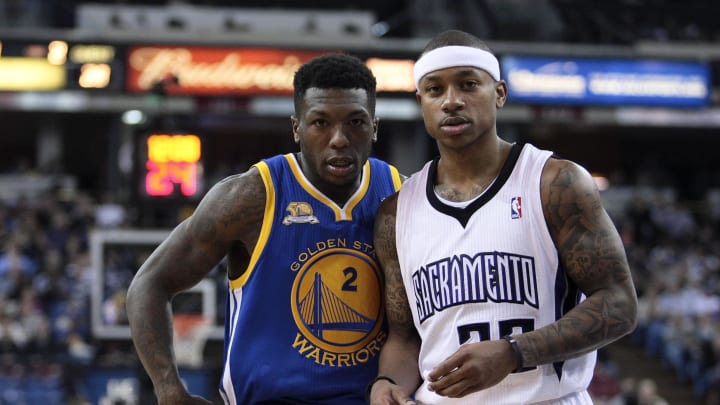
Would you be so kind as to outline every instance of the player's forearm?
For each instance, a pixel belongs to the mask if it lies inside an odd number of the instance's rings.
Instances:
[[[384,345],[380,357],[378,375],[386,376],[391,378],[404,390],[406,394],[411,395],[415,391],[422,381],[418,368],[419,341],[395,339],[390,336],[388,340]]]
[[[128,291],[127,300],[127,310],[134,346],[139,357],[154,386],[156,394],[160,397],[166,394],[183,388],[178,372],[172,347],[172,335],[171,310],[167,295],[163,294],[148,284],[135,280]]]
[[[590,352],[606,345],[631,332],[635,328],[636,322],[637,299],[635,293],[631,290],[632,286],[620,285],[611,290],[600,290],[589,297],[555,323],[531,332],[526,333],[516,337],[523,357],[523,366],[532,366],[566,360]]]

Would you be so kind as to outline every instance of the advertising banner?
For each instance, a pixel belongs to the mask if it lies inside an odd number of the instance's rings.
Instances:
[[[678,107],[700,107],[709,105],[711,89],[709,67],[701,62],[619,59],[598,59],[516,56],[507,55],[501,58],[502,77],[508,84],[510,102],[537,104],[606,105],[620,106],[624,105]]]
[[[323,52],[314,52],[276,49],[148,46],[139,46],[129,48],[127,59],[127,90],[131,92],[156,92],[164,94],[207,95],[257,95],[261,94],[284,95],[292,94],[292,82],[295,71],[303,64]]]

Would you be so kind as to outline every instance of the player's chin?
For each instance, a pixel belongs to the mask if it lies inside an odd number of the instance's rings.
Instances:
[[[357,184],[355,176],[345,176],[341,177],[335,176],[326,176],[325,181],[329,184],[335,187],[340,188],[348,188],[352,187]]]

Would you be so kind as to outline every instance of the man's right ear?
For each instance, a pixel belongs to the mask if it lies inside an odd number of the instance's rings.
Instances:
[[[300,139],[299,132],[299,128],[300,124],[298,119],[293,115],[290,116],[291,121],[291,125],[293,134],[293,138],[295,143],[299,143]]]

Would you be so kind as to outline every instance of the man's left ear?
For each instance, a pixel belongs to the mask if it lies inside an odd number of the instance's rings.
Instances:
[[[502,108],[507,100],[508,89],[505,80],[499,80],[496,84],[496,108]]]

